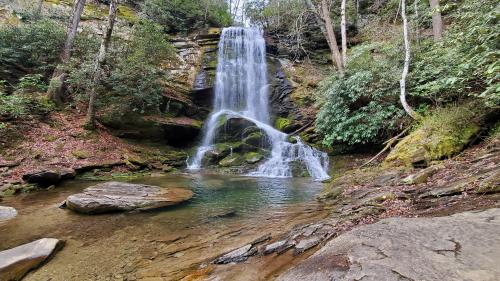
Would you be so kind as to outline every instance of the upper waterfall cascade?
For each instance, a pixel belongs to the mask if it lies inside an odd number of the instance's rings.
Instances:
[[[218,120],[223,117],[227,119],[234,118],[240,118],[251,122],[266,134],[270,149],[270,156],[254,171],[248,174],[252,176],[271,177],[293,177],[291,163],[298,163],[304,166],[310,176],[317,180],[324,180],[329,178],[327,173],[328,161],[327,154],[305,144],[297,136],[294,143],[289,142],[289,136],[270,126],[270,119],[268,99],[268,86],[265,43],[261,29],[256,28],[230,27],[223,29],[218,46],[218,62],[216,71],[215,94],[213,110],[204,127],[202,144],[198,148],[196,153],[188,165],[188,169],[195,170],[201,168],[204,155],[213,148],[217,131]]]

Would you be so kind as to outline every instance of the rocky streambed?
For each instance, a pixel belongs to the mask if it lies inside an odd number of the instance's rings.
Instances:
[[[137,212],[106,213],[94,215],[80,214],[71,210],[59,208],[60,202],[71,199],[75,195],[80,199],[95,199],[95,187],[88,189],[94,182],[67,182],[57,188],[5,198],[2,204],[14,207],[18,211],[18,216],[0,224],[0,250],[8,250],[44,237],[52,237],[64,241],[64,247],[41,267],[28,273],[23,280],[152,280],[179,280],[203,266],[210,266],[213,259],[245,241],[260,238],[264,229],[273,236],[293,227],[298,222],[307,222],[324,214],[314,197],[323,186],[307,179],[285,179],[277,180],[230,176],[202,175],[170,175],[168,176],[144,178],[137,181],[147,186],[159,186],[163,190],[172,191],[186,199],[185,195],[192,194],[192,199],[187,203],[160,209]],[[153,196],[154,204],[164,202]],[[110,198],[119,200],[119,196]]]
[[[194,195],[188,202],[155,211],[110,213],[89,216],[58,208],[60,202],[75,194],[96,196],[93,189],[84,189],[96,183],[86,182],[68,182],[53,189],[6,198],[2,204],[17,209],[18,216],[13,217],[11,209],[3,210],[9,220],[0,223],[0,249],[5,250],[45,237],[52,237],[65,241],[65,246],[50,261],[26,276],[25,280],[297,280],[349,280],[363,278],[370,280],[418,280],[422,275],[429,280],[445,279],[450,275],[456,280],[496,280],[499,244],[498,237],[499,180],[500,143],[496,141],[483,144],[467,150],[457,157],[417,169],[376,166],[359,168],[370,156],[350,156],[335,158],[332,172],[333,180],[326,184],[314,182],[306,178],[276,179],[197,174],[185,175],[180,174],[139,179],[137,183],[169,189],[183,187]]]

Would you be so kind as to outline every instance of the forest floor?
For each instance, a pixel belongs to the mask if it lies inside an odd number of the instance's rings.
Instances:
[[[78,172],[96,171],[95,176],[108,177],[112,175],[125,177],[130,176],[145,168],[161,170],[167,167],[166,163],[179,162],[183,164],[187,154],[165,145],[157,145],[145,142],[130,142],[115,136],[105,127],[99,125],[96,131],[89,131],[82,128],[85,119],[85,115],[74,112],[53,112],[43,120],[20,121],[7,135],[1,137],[0,158],[0,193],[8,189],[16,193],[30,190],[33,188],[24,184],[22,178],[24,174],[36,171],[67,169],[74,169]]]

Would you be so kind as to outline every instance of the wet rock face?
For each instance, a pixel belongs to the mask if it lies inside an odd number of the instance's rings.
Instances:
[[[92,214],[118,211],[147,210],[160,208],[177,204],[190,199],[193,195],[192,191],[180,188],[163,188],[155,186],[117,182],[107,182],[87,188],[81,193],[76,194],[69,196],[66,200],[66,207],[79,213]]]
[[[279,60],[275,59],[270,59],[268,62],[268,74],[270,82],[269,94],[269,98],[271,113],[272,115],[277,117],[275,124],[275,127],[286,133],[291,133],[295,131],[311,121],[315,116],[304,116],[301,111],[298,104],[293,99],[291,96],[295,89],[291,82],[287,78]]]
[[[0,280],[21,280],[28,271],[38,267],[52,256],[63,244],[60,240],[52,238],[43,238],[30,243],[26,244],[7,250],[0,252]]]
[[[500,252],[492,249],[500,249],[500,237],[497,233],[500,229],[500,208],[482,211],[468,212],[446,217],[424,218],[395,218],[385,219],[375,224],[363,226],[339,236],[328,243],[316,253],[295,267],[281,275],[277,280],[293,281],[298,280],[352,280],[356,279],[377,280],[496,280],[500,273],[498,262],[500,258]]]

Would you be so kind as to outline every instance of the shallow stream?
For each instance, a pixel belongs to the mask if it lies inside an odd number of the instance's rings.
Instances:
[[[54,189],[6,198],[1,205],[17,208],[18,217],[0,225],[0,251],[44,237],[53,237],[67,241],[65,247],[47,264],[27,276],[26,280],[177,280],[207,263],[216,256],[266,233],[282,233],[301,221],[307,221],[321,213],[313,197],[322,189],[322,184],[307,178],[278,179],[196,174],[153,176],[132,181],[166,187],[179,187],[191,189],[195,196],[189,201],[177,206],[149,212],[103,214],[94,216],[81,215],[57,207],[68,196],[96,183],[74,181],[68,182]]]

